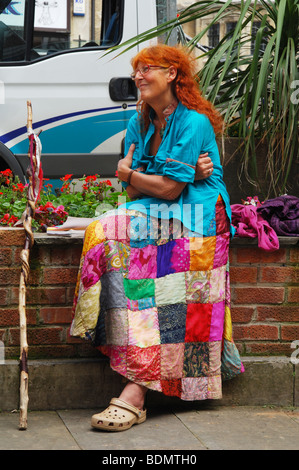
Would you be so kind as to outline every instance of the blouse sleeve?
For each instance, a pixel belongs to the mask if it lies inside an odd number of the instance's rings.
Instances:
[[[209,120],[205,115],[197,113],[194,111],[188,115],[190,116],[181,125],[177,133],[176,140],[169,153],[166,157],[166,162],[163,171],[163,175],[168,177],[176,181],[185,182],[194,182],[196,165],[199,155],[203,152],[204,140],[212,138],[213,130]]]

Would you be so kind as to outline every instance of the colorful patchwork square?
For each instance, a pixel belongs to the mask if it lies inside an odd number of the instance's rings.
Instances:
[[[176,344],[161,344],[161,379],[174,379],[182,377],[183,364],[184,356],[184,343],[180,343]]]
[[[208,377],[204,377],[194,378],[188,377],[182,379],[182,392],[181,399],[187,401],[199,400],[203,400],[207,399],[208,391]]]
[[[105,318],[106,340],[107,344],[113,345],[124,346],[127,344],[128,330],[128,310],[119,308],[117,309],[111,309],[106,312]]]
[[[224,324],[223,329],[223,338],[229,341],[232,341],[232,324],[231,313],[230,309],[226,304],[225,306]]]
[[[171,240],[180,238],[182,235],[182,224],[180,220],[171,218],[170,219],[166,218],[161,218],[159,221],[159,234],[158,238],[164,239],[167,240]],[[171,205],[170,207],[170,213],[171,211]]]
[[[110,359],[110,365],[112,369],[121,375],[126,375],[127,371],[127,347],[121,346],[112,346],[109,353]],[[105,354],[104,351],[103,354]]]
[[[132,300],[136,300],[144,298],[153,297],[155,294],[155,279],[137,279],[135,280],[124,278],[123,281],[125,296]]]
[[[183,239],[179,239],[175,240],[175,243],[173,247],[171,259],[171,267],[173,268],[174,272],[185,272],[189,270],[190,264],[189,239],[185,238],[181,238]]]
[[[103,216],[102,216],[100,220],[102,224],[105,234],[107,240],[117,240],[127,244],[129,243],[129,236],[128,229],[130,221],[130,217],[122,210],[120,209],[118,210],[113,210],[108,212]]]
[[[209,303],[210,288],[210,284],[209,279],[210,275],[210,271],[190,271],[186,273],[186,303]]]
[[[199,342],[208,342],[210,334],[210,328],[212,312],[212,304],[202,304],[196,303],[194,304],[187,304],[186,330],[185,339],[186,343]]]
[[[148,223],[148,219],[146,215],[139,212],[137,212],[131,216],[129,229],[130,243],[131,247],[137,247],[141,248],[147,246],[150,242],[150,228]]]
[[[156,278],[157,274],[157,246],[149,245],[142,248],[135,248],[131,247],[130,264],[128,274],[128,279],[143,279]]]
[[[98,245],[98,244],[102,242],[106,239],[103,227],[100,221],[95,221],[88,225],[88,226],[85,231],[84,238],[84,243],[82,252],[82,256],[86,255],[87,251]]]
[[[193,271],[211,270],[213,268],[215,248],[216,246],[216,237],[195,237],[190,239],[190,270]]]
[[[83,337],[86,331],[93,330],[96,326],[98,317],[99,307],[99,303],[101,288],[101,282],[99,281],[85,292],[84,290],[79,297],[76,306],[76,315],[73,321],[72,326],[72,335],[80,336]]]
[[[210,300],[209,298],[210,303],[216,303],[221,301],[225,299],[226,283],[226,266],[221,266],[223,267],[216,268],[211,271],[210,276]]]
[[[214,261],[213,268],[222,267],[220,266],[226,265],[226,264],[228,260],[228,254],[230,235],[229,233],[225,233],[216,237],[216,244]]]
[[[176,271],[172,268],[171,263],[172,251],[175,245],[175,241],[170,241],[162,245],[157,246],[157,277],[162,277],[168,274],[174,273]]]
[[[222,380],[220,375],[216,376],[212,376],[208,377],[208,392],[207,399],[221,399],[222,397]]]
[[[101,291],[100,300],[101,310],[107,310],[115,308],[127,308],[127,301],[124,290],[123,281],[123,276],[121,272],[115,271],[111,271],[104,274],[101,279]]]
[[[107,344],[106,331],[106,311],[101,308],[99,313],[94,335],[93,341],[95,346],[103,345]]]
[[[148,217],[148,226],[147,224],[148,230],[148,242],[151,244],[157,244],[157,242],[159,238],[159,221],[157,218],[153,217]]]
[[[160,333],[161,343],[184,343],[185,335],[185,328],[187,307],[186,304],[171,304],[173,305],[158,306],[158,316],[160,328]]]
[[[105,252],[104,245],[105,244],[101,243],[96,246],[90,249],[86,254],[83,263],[81,273],[81,281],[84,288],[86,291],[90,287],[98,282],[101,277],[106,271],[106,266],[104,254]]]
[[[222,375],[225,380],[229,379],[235,376],[239,373],[244,371],[243,365],[237,348],[234,342],[224,339],[221,360],[222,360],[221,367],[221,371]]]
[[[128,309],[132,310],[132,311],[148,309],[156,306],[155,299],[155,297],[151,297],[147,298],[144,298],[136,300],[127,299],[127,303]]]
[[[230,307],[231,299],[230,281],[229,264],[229,260],[226,267],[226,289],[225,298],[225,302],[228,307]]]
[[[118,247],[120,264],[120,269],[124,276],[127,277],[130,261],[130,246],[120,242]]]
[[[167,396],[174,396],[181,397],[182,387],[181,383],[181,379],[173,379],[169,380],[161,380],[162,390],[163,394]]]
[[[213,376],[220,375],[221,373],[221,356],[222,342],[220,341],[209,342],[209,376]]]
[[[213,304],[210,329],[209,341],[222,341],[223,333],[224,318],[225,312],[225,303],[226,302],[223,301]]]
[[[156,304],[157,306],[178,303],[185,303],[186,301],[185,273],[175,273],[173,274],[167,275],[162,278],[155,279],[155,286]]]
[[[146,309],[139,311],[132,311],[128,310],[128,344],[138,346],[141,348],[147,348],[151,346],[160,344],[160,338],[158,318],[157,312],[157,308],[152,308],[150,309]]]
[[[109,240],[105,242],[104,241],[105,253],[106,261],[107,265],[107,269],[108,271],[115,270],[120,270],[121,266],[118,248],[118,241],[114,240]]]
[[[160,379],[160,346],[151,346],[147,348],[141,348],[132,345],[128,345],[127,352],[127,376],[129,380],[136,381],[154,381]]]
[[[207,376],[209,371],[209,347],[208,343],[201,343],[196,342],[192,343],[186,343],[185,346],[184,356],[183,377],[196,377]]]
[[[160,380],[156,380],[154,381],[139,381],[138,384],[142,385],[145,387],[155,391],[162,392],[162,386]]]

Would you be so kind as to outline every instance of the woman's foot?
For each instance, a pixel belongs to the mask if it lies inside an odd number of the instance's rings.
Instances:
[[[110,431],[122,431],[128,429],[133,425],[143,423],[146,419],[146,410],[144,410],[144,404],[147,388],[131,382],[128,382],[118,399],[113,397],[107,409],[100,413],[93,415],[91,421],[92,427],[103,430]]]
[[[136,384],[132,382],[129,382],[125,387],[119,397],[119,399],[120,399],[132,405],[141,410],[144,408],[145,394],[146,396],[147,389],[146,387]]]

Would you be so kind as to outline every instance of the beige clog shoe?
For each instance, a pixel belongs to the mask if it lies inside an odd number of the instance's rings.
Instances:
[[[108,407],[104,411],[99,413],[92,416],[91,422],[91,426],[98,429],[108,431],[122,431],[126,430],[130,428],[135,424],[139,424],[143,423],[146,419],[146,410],[141,410],[126,402],[117,398],[112,398]]]

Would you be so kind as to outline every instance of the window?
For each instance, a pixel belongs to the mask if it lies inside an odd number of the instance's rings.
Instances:
[[[25,60],[26,47],[25,34],[25,28],[24,24],[25,20],[25,1],[17,3],[9,0],[1,2],[0,17],[0,61],[20,61]]]
[[[44,58],[54,53],[60,53],[71,49],[96,47],[107,48],[117,44],[121,41],[122,31],[124,0],[36,0],[32,3],[25,0],[14,1],[6,0],[0,0],[0,6],[5,5],[0,11],[0,62],[21,61]],[[30,5],[35,7],[34,22],[33,26],[33,9],[30,11]]]
[[[226,25],[226,30],[227,34],[230,33],[231,33],[232,36],[232,32],[235,30],[236,26],[237,23],[235,22],[227,22]]]
[[[220,32],[219,34],[220,29],[219,27],[219,23],[218,23],[211,25],[211,27],[209,28],[208,35],[209,47],[213,48],[216,47],[219,42],[220,36]]]
[[[40,16],[47,14],[48,22],[50,17],[53,23],[41,26],[37,14],[35,18],[34,43],[34,48],[40,55],[45,54],[49,54],[63,50],[85,47],[110,47],[119,43],[121,39],[122,29],[122,16],[124,0],[73,0],[70,6],[68,0],[60,0],[59,5],[65,4],[66,16],[62,8],[59,17],[58,12],[57,2],[49,0],[47,1],[37,0],[37,2],[44,4],[40,12]],[[63,24],[58,24],[58,18],[65,16],[65,20]]]

